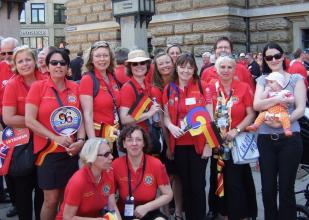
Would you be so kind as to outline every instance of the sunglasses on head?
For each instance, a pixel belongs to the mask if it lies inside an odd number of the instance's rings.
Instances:
[[[112,154],[111,151],[108,151],[103,154],[97,154],[97,156],[102,156],[106,158],[107,158]]]
[[[93,49],[101,47],[109,47],[109,44],[105,41],[97,41],[99,42],[95,42],[91,47],[91,49]]]
[[[67,65],[66,61],[62,60],[51,60],[50,63],[52,66],[57,66],[59,64],[62,66],[66,66]]]
[[[131,63],[132,66],[145,65],[146,63],[146,61],[141,61],[143,62],[135,62]]]
[[[274,57],[277,61],[278,60],[282,58],[282,54],[281,53],[277,53],[279,54],[269,55],[264,57],[266,61],[272,61]]]
[[[3,56],[8,55],[13,55],[14,52],[12,51],[8,51],[10,52],[1,52],[2,57]]]

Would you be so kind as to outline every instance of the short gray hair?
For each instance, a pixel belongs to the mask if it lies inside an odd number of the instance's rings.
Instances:
[[[9,43],[12,43],[14,46],[14,48],[18,47],[19,43],[17,39],[12,37],[6,37],[8,38],[3,38],[5,39],[1,40],[1,46],[2,48],[5,44]]]
[[[234,69],[236,65],[236,63],[235,59],[234,59],[229,56],[221,56],[219,57],[218,57],[215,63],[215,68],[218,73],[219,71],[217,70],[219,70],[221,63],[226,62],[231,62],[233,66]]]
[[[101,144],[106,144],[108,147],[108,143],[105,139],[96,137],[95,138],[91,138],[86,141],[80,153],[80,157],[82,161],[86,164],[92,163],[96,160],[98,152],[99,152],[99,148]]]

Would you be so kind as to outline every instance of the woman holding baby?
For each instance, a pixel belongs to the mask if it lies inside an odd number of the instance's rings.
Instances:
[[[303,116],[305,108],[306,96],[306,90],[303,77],[298,74],[291,75],[286,71],[287,67],[285,66],[283,49],[277,43],[268,43],[263,50],[263,75],[257,79],[256,89],[253,106],[256,111],[264,111],[268,109],[272,106],[278,104],[284,105],[288,107],[288,113],[291,124],[291,128],[292,135],[285,135],[284,130],[280,122],[272,116],[266,118],[266,120],[259,128],[257,141],[260,154],[259,162],[260,164],[262,189],[264,208],[264,220],[291,220],[296,219],[296,206],[294,190],[294,186],[298,165],[301,159],[303,148],[300,133],[300,128],[297,120]],[[294,102],[291,103],[289,97],[283,96],[277,96],[266,98],[263,96],[267,80],[267,76],[272,72],[279,72],[284,78],[283,89],[290,91],[294,97]],[[277,191],[279,191],[279,206],[277,206]]]

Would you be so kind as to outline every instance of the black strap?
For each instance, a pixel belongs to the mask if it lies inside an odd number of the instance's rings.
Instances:
[[[100,84],[96,76],[95,75],[94,71],[93,70],[89,72],[88,75],[90,75],[91,78],[93,82],[93,98],[94,98],[96,97],[98,93],[100,88]]]
[[[202,89],[201,80],[199,79],[197,80],[199,89],[201,94],[204,96],[203,87]]]
[[[128,156],[126,156],[126,161],[128,176],[128,185],[129,193],[129,197],[132,197],[133,195],[133,194],[142,182],[144,176],[146,165],[146,157],[144,153],[144,161],[142,171],[142,175],[138,183],[132,191],[131,180],[131,173],[129,167],[128,160]]]
[[[64,106],[64,105],[61,99],[60,98],[60,97],[56,89],[52,87],[51,87],[56,97],[57,102],[59,106],[60,107]]]
[[[136,98],[137,98],[139,94],[138,93],[137,89],[133,83],[132,81],[127,82],[130,84],[134,91]]]

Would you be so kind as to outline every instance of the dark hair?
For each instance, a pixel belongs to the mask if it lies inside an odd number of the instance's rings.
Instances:
[[[174,65],[172,58],[167,53],[163,52],[164,53],[160,53],[155,56],[154,61],[154,69],[153,80],[152,78],[153,82],[152,81],[153,85],[157,87],[162,91],[164,87],[164,83],[161,75],[158,69],[157,63],[157,59],[163,56],[168,56],[170,59],[173,65]]]
[[[77,56],[78,56],[82,57],[83,55],[83,51],[79,51],[77,54]]]
[[[301,55],[303,52],[299,47],[293,54],[293,57],[296,59],[298,59]]]
[[[150,142],[149,136],[148,135],[144,130],[143,128],[137,125],[128,125],[122,129],[117,142],[120,150],[123,152],[126,152],[126,150],[123,145],[124,142],[127,137],[130,137],[133,132],[137,130],[141,131],[142,133],[144,144],[143,152],[146,153],[148,153],[149,152],[151,147]]]
[[[272,42],[271,42],[267,44],[266,45],[263,50],[262,54],[263,58],[262,63],[262,73],[267,74],[272,72],[272,71],[269,67],[264,58],[267,55],[265,55],[267,50],[270,49],[274,49],[278,50],[281,54],[284,54],[284,52],[282,48],[279,44]],[[283,70],[287,70],[286,63],[285,65],[285,61],[284,59],[282,64],[283,66]]]
[[[131,66],[132,62],[130,62],[126,64],[126,75],[130,77],[134,76],[133,75],[131,68]],[[151,64],[150,60],[146,61],[145,60],[147,67],[147,71],[145,75],[148,74],[150,68],[150,64]]]
[[[162,48],[156,48],[153,52],[154,57],[158,55],[158,54],[165,53],[165,50]]]
[[[169,50],[174,47],[177,47],[179,50],[181,54],[182,52],[181,45],[176,43],[174,43],[170,45],[169,44],[166,50],[167,53],[169,53]]]
[[[124,64],[125,62],[128,58],[129,49],[125,48],[117,48],[115,51],[115,56],[116,62],[119,66],[119,64]]]
[[[177,68],[179,66],[184,65],[188,63],[194,68],[193,80],[195,81],[200,78],[199,77],[197,73],[198,72],[198,68],[196,63],[194,55],[190,53],[184,53],[179,56],[178,57],[176,61],[174,74],[172,76],[172,81],[174,82],[178,79],[178,75]]]
[[[218,49],[217,48],[217,44],[222,41],[227,41],[229,43],[231,51],[233,51],[233,45],[231,41],[228,37],[224,36],[219,38],[218,38],[214,45],[214,50]]]
[[[47,54],[46,59],[46,65],[48,66],[50,62],[50,60],[52,56],[52,55],[56,54],[60,54],[65,62],[66,62],[66,63],[69,68],[70,63],[70,59],[68,54],[64,50],[58,49],[56,49],[51,51]]]

